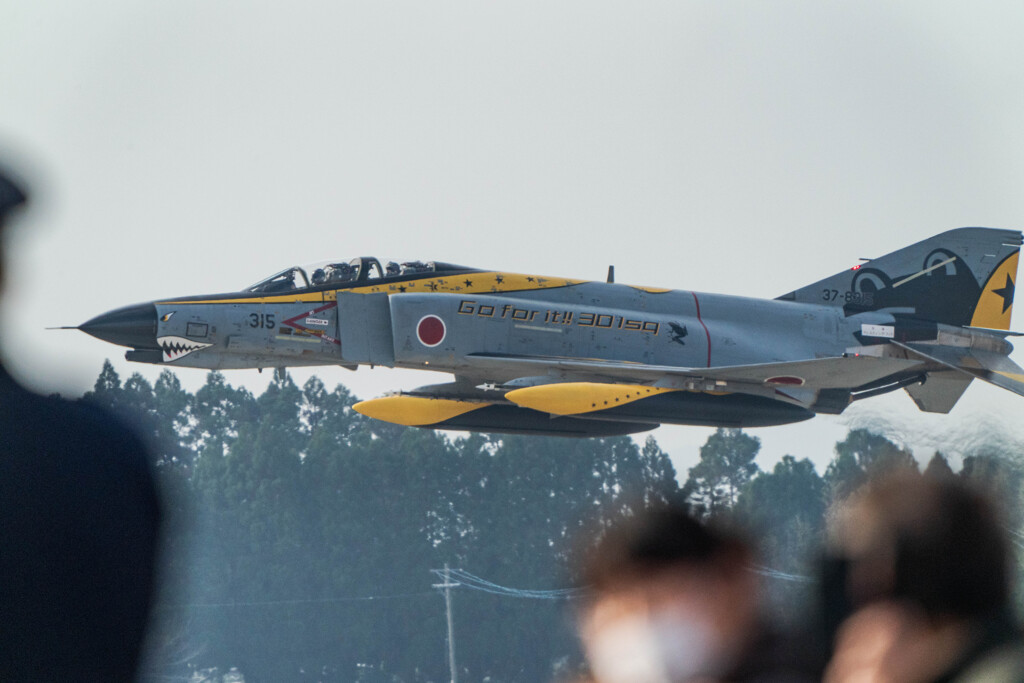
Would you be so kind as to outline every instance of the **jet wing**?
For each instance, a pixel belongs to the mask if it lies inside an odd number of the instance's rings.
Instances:
[[[859,355],[849,355],[797,361],[700,368],[658,365],[597,359],[578,359],[559,357],[474,354],[474,358],[510,369],[514,367],[521,368],[520,373],[546,374],[552,370],[621,382],[661,383],[672,384],[671,380],[710,380],[718,382],[762,385],[801,386],[815,389],[854,388],[880,380],[893,375],[920,368],[925,365],[923,361]]]

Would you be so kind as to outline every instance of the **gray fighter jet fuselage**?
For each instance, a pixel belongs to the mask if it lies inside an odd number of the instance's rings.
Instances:
[[[441,263],[386,264],[367,257],[310,270],[292,267],[240,292],[166,299],[110,311],[78,327],[105,341],[130,347],[128,360],[172,366],[216,369],[324,365],[398,367],[451,373],[455,380],[357,404],[356,409],[374,418],[418,427],[589,436],[633,433],[664,423],[721,426],[762,426],[806,420],[816,413],[839,413],[853,401],[905,387],[922,411],[948,412],[975,377],[1024,395],[1024,372],[1010,360],[1009,330],[1021,232],[967,227],[947,232],[772,300],[480,270]]]

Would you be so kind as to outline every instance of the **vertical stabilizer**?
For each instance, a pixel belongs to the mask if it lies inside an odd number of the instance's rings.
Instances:
[[[1009,330],[1022,237],[1021,232],[986,228],[961,228],[949,231],[865,263],[784,295],[778,299],[808,303],[827,304],[842,307],[846,315],[885,309],[922,319],[958,326],[970,326],[1001,330]]]

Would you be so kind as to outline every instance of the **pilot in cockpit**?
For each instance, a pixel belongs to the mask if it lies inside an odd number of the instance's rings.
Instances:
[[[327,276],[325,270],[322,268],[317,268],[313,273],[311,277],[311,282],[314,286],[324,284],[327,280]]]
[[[289,291],[295,288],[295,272],[292,270],[275,277],[271,280],[261,287],[260,291],[269,293]]]
[[[401,269],[400,265],[396,262],[392,261],[388,261],[386,265],[386,269],[385,276],[390,277],[397,276],[401,274]]]
[[[410,262],[406,262],[402,264],[402,270],[403,274],[408,274],[428,271],[429,267],[421,261],[412,261]]]
[[[348,263],[336,263],[328,266],[328,278],[330,282],[345,282],[354,279],[356,273],[356,269]]]

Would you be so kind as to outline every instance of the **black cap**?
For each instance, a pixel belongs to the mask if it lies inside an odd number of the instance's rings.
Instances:
[[[0,221],[2,221],[6,214],[26,201],[26,196],[24,192],[15,182],[0,171]]]

